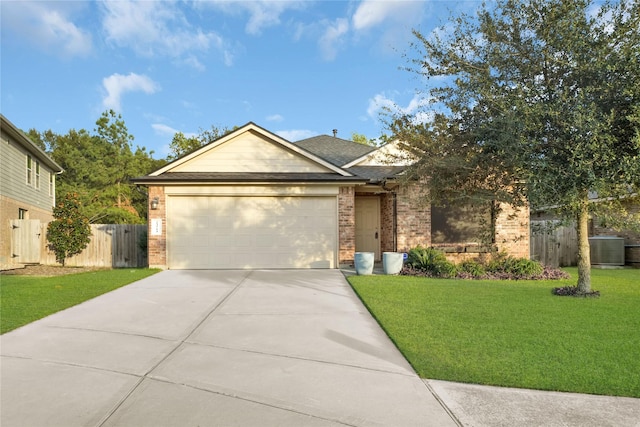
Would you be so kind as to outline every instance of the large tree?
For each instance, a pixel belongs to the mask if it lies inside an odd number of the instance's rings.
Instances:
[[[41,132],[32,129],[27,133],[39,146],[44,147],[54,160],[63,167],[64,173],[57,177],[56,194],[61,198],[70,193],[77,194],[82,203],[82,213],[89,218],[92,223],[142,223],[146,222],[147,196],[144,190],[130,183],[128,179],[149,173],[165,164],[165,160],[156,160],[151,157],[153,153],[139,147],[132,148],[133,137],[129,133],[122,117],[112,111],[105,111],[98,120],[94,134],[82,128],[78,131],[74,129],[65,134],[57,134],[49,130]]]
[[[390,125],[392,132],[418,160],[407,177],[426,178],[430,198],[449,201],[459,199],[491,199],[521,205],[560,206],[565,214],[576,219],[579,240],[578,289],[585,293],[591,291],[588,222],[591,208],[590,194],[597,194],[600,199],[619,200],[640,189],[640,5],[638,1],[598,4],[585,0],[537,0],[525,1],[499,0],[489,5],[483,4],[476,15],[454,16],[445,26],[428,35],[413,31],[416,38],[408,55],[408,69],[424,78],[426,89],[423,95],[430,100],[429,110],[410,116],[400,114],[392,115]],[[426,112],[432,119],[425,123]]]

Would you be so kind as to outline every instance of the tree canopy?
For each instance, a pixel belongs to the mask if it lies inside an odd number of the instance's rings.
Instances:
[[[212,142],[225,135],[231,131],[237,129],[237,126],[231,129],[226,127],[220,128],[212,125],[209,129],[200,129],[199,135],[187,136],[181,132],[175,133],[169,148],[169,155],[167,156],[167,160],[172,161],[192,152],[203,146]]]
[[[619,200],[640,190],[640,3],[636,1],[599,4],[586,0],[537,0],[527,1],[499,0],[494,4],[481,6],[476,16],[464,14],[451,18],[447,25],[428,35],[415,31],[406,69],[419,75],[425,83],[424,95],[430,102],[429,110],[410,115],[394,114],[390,121],[391,131],[417,160],[407,178],[426,178],[429,198],[448,201],[482,199],[503,201],[522,206],[560,206],[565,214],[576,217],[579,236],[579,271],[578,286],[582,292],[590,292],[590,266],[587,224],[590,212],[596,205],[588,202],[590,193],[609,200]],[[425,116],[432,117],[428,122],[420,121]]]
[[[165,164],[165,160],[156,160],[152,158],[153,152],[147,152],[145,148],[131,147],[134,137],[129,134],[122,116],[110,110],[104,112],[96,122],[96,127],[93,133],[83,129],[79,130],[71,129],[67,134],[61,135],[49,130],[42,132],[32,129],[27,132],[28,136],[47,151],[54,161],[64,169],[64,173],[57,177],[56,188],[57,197],[63,198],[68,194],[75,193],[80,200],[82,213],[93,223],[146,223],[147,197],[145,190],[129,183],[129,179],[149,173]]]

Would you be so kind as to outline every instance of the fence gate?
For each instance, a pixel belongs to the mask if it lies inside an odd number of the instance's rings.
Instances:
[[[39,263],[40,259],[41,239],[45,238],[42,235],[43,231],[39,220],[10,220],[11,234],[11,255],[13,262],[22,264]]]
[[[530,250],[531,259],[537,260],[546,265],[555,267],[572,266],[577,265],[577,255],[578,251],[577,236],[575,224],[565,225],[558,221],[550,220],[542,220],[540,221],[531,221],[531,227]]]

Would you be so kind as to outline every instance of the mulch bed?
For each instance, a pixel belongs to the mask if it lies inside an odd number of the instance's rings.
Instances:
[[[15,275],[38,276],[58,276],[100,270],[100,268],[90,267],[68,267],[44,265],[27,265],[25,267],[0,271],[0,275]]]

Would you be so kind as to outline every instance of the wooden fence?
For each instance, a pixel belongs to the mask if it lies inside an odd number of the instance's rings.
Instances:
[[[131,267],[147,267],[146,243],[147,225],[107,224],[91,224],[91,240],[88,246],[81,253],[66,260],[64,265],[73,266],[116,268]],[[58,265],[54,253],[48,249],[46,238],[47,223],[41,223],[37,220],[12,220],[10,225],[12,229],[11,246],[13,261],[20,264],[37,263],[47,265]]]
[[[578,244],[577,239],[577,233],[574,224],[564,225],[560,221],[552,220],[545,220],[541,221],[531,221],[530,250],[531,259],[537,260],[546,265],[556,267],[573,266],[577,265]]]

